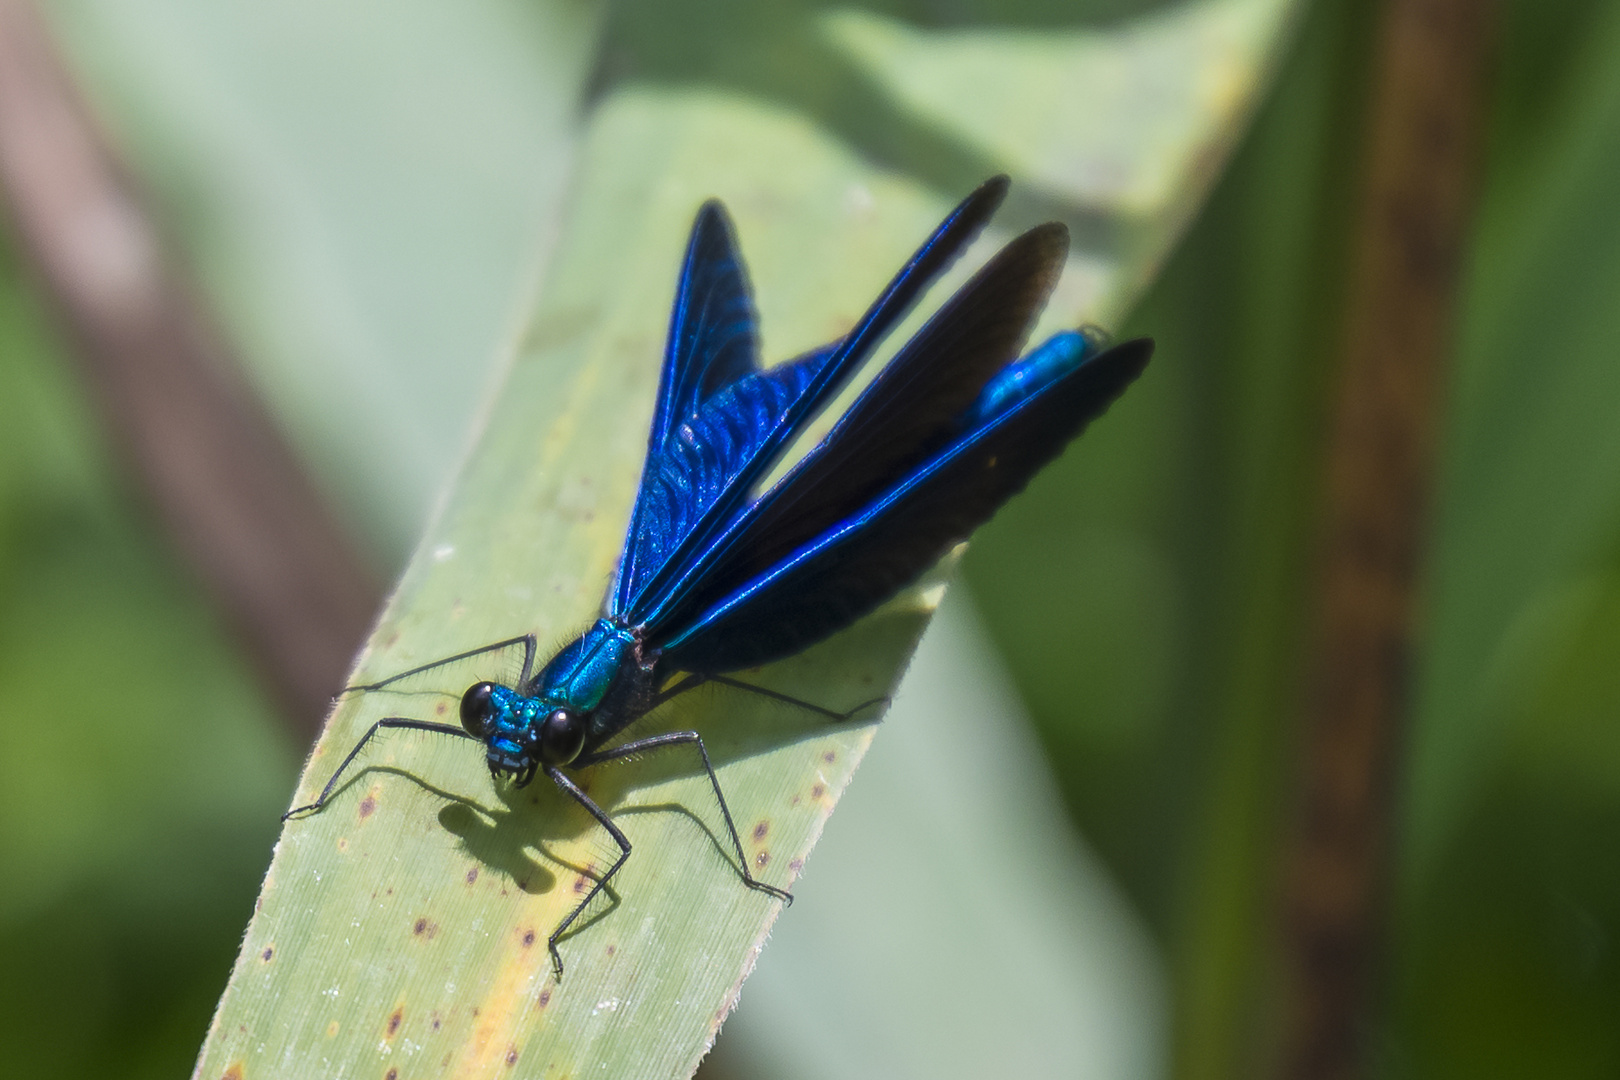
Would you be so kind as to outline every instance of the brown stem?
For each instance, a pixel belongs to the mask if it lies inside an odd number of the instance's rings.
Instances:
[[[1281,1072],[1299,1080],[1347,1080],[1362,1071],[1365,1006],[1380,947],[1397,760],[1412,664],[1415,602],[1457,277],[1469,215],[1487,42],[1487,12],[1483,0],[1388,0],[1382,14],[1369,121],[1367,171],[1353,251],[1339,391],[1328,441],[1326,504],[1319,563],[1317,619],[1305,710],[1302,820],[1289,860],[1282,948],[1288,997]]]
[[[37,13],[26,0],[0,0],[0,181],[17,235],[66,327],[124,454],[123,466],[144,484],[170,534],[243,641],[302,735],[314,733],[378,604],[380,589],[209,326],[192,293],[165,261],[162,241],[139,196],[74,90]]]

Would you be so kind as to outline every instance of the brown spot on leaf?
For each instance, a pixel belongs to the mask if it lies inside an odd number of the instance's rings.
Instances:
[[[273,958],[274,952],[273,946],[267,946],[261,954],[261,960],[264,962],[268,962]]]
[[[823,761],[830,764],[836,761],[836,752],[829,750],[822,754]]]
[[[384,1080],[397,1080],[398,1076],[398,1070],[395,1068],[390,1068],[385,1074]]]
[[[767,821],[762,820],[755,825],[753,832],[753,836],[756,841],[763,840],[769,832],[769,825]]]
[[[373,795],[367,794],[361,801],[359,805],[358,812],[359,817],[363,819],[370,816],[376,810],[376,800]]]
[[[551,998],[551,987],[546,987],[539,995],[537,1004],[539,1008],[544,1009],[549,1005]]]
[[[583,875],[577,876],[573,886],[573,890],[576,895],[584,893],[589,887],[591,883],[590,879]]]
[[[611,956],[616,953],[616,945],[609,944],[606,948],[607,955]]]
[[[817,783],[811,788],[811,795],[812,799],[817,800],[821,799],[825,794],[826,790],[825,785]]]
[[[437,924],[426,918],[420,918],[413,924],[413,934],[430,940],[435,937],[439,928]]]
[[[505,1061],[508,1068],[515,1066],[518,1059],[518,1054],[515,1046],[510,1048],[506,1056]]]
[[[242,1062],[234,1062],[227,1067],[220,1080],[243,1080],[245,1074]]]
[[[403,1017],[402,1012],[402,1007],[398,1007],[390,1016],[386,1028],[385,1038],[392,1038],[397,1032],[402,1022]]]
[[[479,873],[477,868],[473,867],[468,870],[465,876],[465,880],[468,885],[474,884],[478,880]]]
[[[536,938],[535,930],[530,929],[525,931],[522,937],[522,944],[524,948],[528,948],[532,946]]]
[[[436,1031],[440,1030],[442,1023],[440,1016],[435,1011],[431,1018],[431,1026],[432,1030]]]

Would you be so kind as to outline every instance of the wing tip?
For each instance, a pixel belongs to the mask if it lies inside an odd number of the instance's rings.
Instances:
[[[1047,294],[1055,286],[1069,254],[1070,236],[1067,225],[1058,221],[1048,221],[1030,229],[1007,244],[992,261],[998,260],[1003,256],[1022,252],[1026,249],[1032,249],[1031,256],[1043,266],[1043,276],[1050,279],[1046,287]]]
[[[993,200],[994,204],[998,206],[1005,197],[1010,187],[1011,179],[1007,173],[998,173],[988,178],[978,186],[968,198],[969,201]]]
[[[696,250],[706,238],[711,243],[719,239],[729,247],[735,247],[735,227],[722,200],[717,197],[710,197],[701,204],[694,218],[690,236],[689,249]]]
[[[941,231],[959,223],[969,231],[969,235],[975,234],[998,211],[1008,192],[1011,181],[1007,174],[1003,173],[989,177],[963,199],[942,224]]]
[[[1140,375],[1153,356],[1156,346],[1155,340],[1151,337],[1141,336],[1112,346],[1093,360],[1094,364],[1109,356],[1115,356],[1114,363],[1118,364],[1130,371],[1129,379],[1133,380]]]
[[[1087,373],[1083,378],[1091,385],[1099,403],[1093,415],[1098,415],[1107,410],[1144,371],[1153,354],[1155,346],[1154,338],[1144,336],[1128,340],[1111,346],[1084,361],[1074,374]]]

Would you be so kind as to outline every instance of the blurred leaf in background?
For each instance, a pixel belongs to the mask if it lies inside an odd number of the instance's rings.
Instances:
[[[118,147],[142,177],[257,384],[346,519],[384,564],[401,559],[463,444],[496,350],[544,247],[543,220],[567,173],[574,87],[543,53],[592,32],[588,10],[563,27],[536,26],[534,10],[520,3],[251,8],[164,1],[131,5],[62,3],[47,9],[60,42]],[[174,1076],[189,1071],[247,921],[305,747],[272,715],[219,623],[166,545],[94,411],[7,234],[0,309],[0,402],[4,402],[0,635],[0,1074]]]
[[[1394,1064],[1428,1076],[1602,1076],[1620,1071],[1620,722],[1614,675],[1620,655],[1620,626],[1613,618],[1620,492],[1620,223],[1612,182],[1620,169],[1620,12],[1612,3],[1504,5],[1485,181],[1465,289],[1442,491],[1429,569],[1429,639],[1410,751],[1405,842],[1398,874],[1399,951],[1391,968],[1397,999],[1388,1034]]]
[[[275,832],[274,810],[284,799],[300,748],[289,745],[200,597],[114,469],[36,295],[9,249],[0,252],[0,395],[6,413],[0,440],[0,787],[0,1058],[7,1075],[170,1075],[186,1065],[226,972]]]
[[[527,293],[572,156],[571,123],[580,89],[624,79],[713,82],[799,106],[863,151],[954,193],[988,173],[971,140],[903,112],[855,64],[904,28],[988,23],[1038,36],[1077,18],[1069,5],[999,4],[991,15],[901,6],[841,18],[842,39],[795,6],[621,3],[610,10],[502,2],[242,8],[176,0],[120,4],[57,0],[49,14],[98,111],[151,190],[255,379],[336,501],[383,561],[398,560],[455,460],[517,298]],[[1243,149],[1128,327],[1160,339],[1154,375],[980,535],[964,564],[972,596],[1038,731],[1063,800],[1126,914],[1143,919],[1168,971],[1173,1051],[1145,1055],[1187,1076],[1254,1076],[1266,1062],[1274,849],[1284,824],[1321,423],[1341,294],[1372,6],[1317,0]],[[1597,0],[1500,3],[1489,143],[1452,367],[1452,396],[1428,567],[1424,662],[1415,683],[1384,1009],[1373,1032],[1388,1076],[1600,1077],[1620,1072],[1620,682],[1620,355],[1620,221],[1611,196],[1620,167],[1620,11]],[[0,290],[0,831],[0,1069],[9,1075],[175,1075],[189,1066],[245,919],[298,758],[117,470],[14,253],[6,255]],[[1177,9],[1111,1],[1087,8],[1088,26]],[[866,54],[837,47],[864,25]],[[784,34],[817,34],[813,48],[783,46]]]
[[[1161,381],[1125,402],[1082,454],[1063,460],[974,542],[965,573],[1041,730],[1072,810],[1172,953],[1180,1075],[1249,1076],[1263,1067],[1274,846],[1285,824],[1308,537],[1316,507],[1316,459],[1354,183],[1370,21],[1361,6],[1318,2],[1244,148],[1130,326],[1158,337]],[[1460,316],[1429,566],[1424,641],[1402,787],[1393,929],[1399,943],[1384,968],[1387,1007],[1372,1032],[1380,1076],[1605,1076],[1620,1068],[1620,857],[1614,796],[1620,717],[1611,676],[1620,641],[1608,616],[1620,480],[1615,470],[1620,222],[1611,193],[1620,155],[1619,23],[1610,4],[1499,4],[1489,135]],[[1071,637],[1046,634],[1061,618]]]
[[[1265,1001],[1277,843],[1284,837],[1310,532],[1315,512],[1324,393],[1329,385],[1358,146],[1354,137],[1365,76],[1366,13],[1331,2],[1314,4],[1252,130],[1197,221],[1125,329],[1154,333],[1160,376],[1115,410],[1116,424],[1096,433],[1085,455],[1066,456],[982,532],[967,556],[965,576],[1042,734],[1070,809],[1155,931],[1172,964],[1176,1068],[1185,1076],[1254,1076]]]

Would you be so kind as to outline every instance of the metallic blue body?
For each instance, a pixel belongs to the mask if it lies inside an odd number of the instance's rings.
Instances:
[[[1022,359],[1010,364],[988,382],[965,418],[965,425],[969,427],[980,425],[1009,410],[1058,378],[1072,371],[1097,350],[1099,343],[1095,337],[1079,331],[1065,331],[1054,335]]]
[[[589,631],[561,650],[539,673],[535,681],[536,688],[542,700],[555,705],[592,712],[601,705],[626,664],[632,662],[637,646],[636,637],[623,627],[607,620],[598,620]]]

